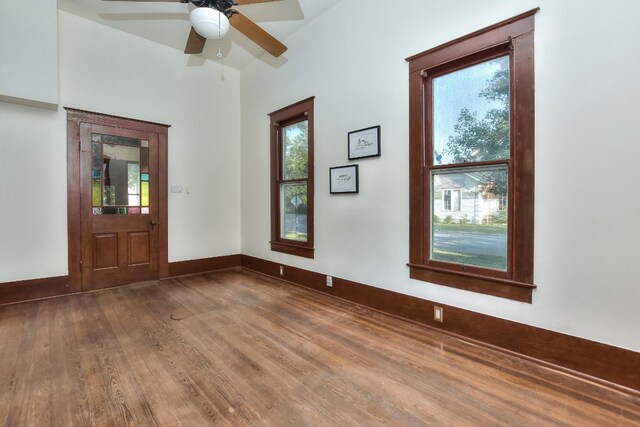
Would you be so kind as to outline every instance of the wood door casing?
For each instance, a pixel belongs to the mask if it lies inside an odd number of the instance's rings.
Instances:
[[[167,205],[167,126],[158,124],[76,110],[68,109],[68,175],[69,275],[74,289],[84,291],[168,277]],[[148,215],[93,215],[91,195],[91,133],[106,134],[148,140],[150,147],[150,177],[150,211]]]

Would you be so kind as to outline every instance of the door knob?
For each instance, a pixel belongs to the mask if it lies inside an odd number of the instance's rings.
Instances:
[[[153,220],[149,222],[151,223],[150,224],[152,228],[156,228],[154,227],[159,224],[157,221]]]

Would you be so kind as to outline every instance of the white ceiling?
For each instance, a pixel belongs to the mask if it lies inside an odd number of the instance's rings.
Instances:
[[[131,34],[183,51],[187,40],[190,28],[188,13],[194,6],[177,2],[141,2],[90,0],[58,0],[59,9]],[[254,21],[273,36],[285,44],[287,37],[341,0],[281,0],[268,3],[240,6],[236,8]],[[221,42],[224,65],[239,69],[245,67],[251,60],[258,58],[276,66],[286,59],[289,52],[285,52],[281,58],[275,59],[232,27],[228,34]],[[212,60],[217,60],[219,41],[209,39],[202,56]]]

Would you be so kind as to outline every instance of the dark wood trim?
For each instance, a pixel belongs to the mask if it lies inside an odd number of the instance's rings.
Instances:
[[[0,305],[10,304],[59,296],[77,293],[79,292],[79,288],[73,284],[70,276],[53,277],[0,283]]]
[[[18,303],[47,298],[68,295],[82,292],[79,282],[74,284],[72,275],[0,283],[0,305]],[[169,263],[166,278],[182,276],[214,271],[241,267],[241,254]]]
[[[306,109],[309,103],[313,104],[316,96],[312,96],[284,107],[274,111],[268,114],[272,119],[278,122],[284,120],[292,115],[290,111],[299,111],[298,115],[299,114],[303,113]]]
[[[242,268],[277,278],[399,317],[469,340],[523,356],[602,384],[628,392],[640,393],[640,353],[540,328],[482,314],[338,278],[333,276],[333,288],[326,287],[326,275],[249,256],[242,255]],[[440,323],[433,320],[433,310],[434,304],[444,308],[444,322]],[[283,277],[278,273],[283,265]]]
[[[531,31],[535,14],[539,12],[540,8],[536,8],[531,10],[455,39],[406,58],[406,61],[410,63],[410,73],[420,72],[425,69],[458,59],[462,56],[466,56],[467,54],[448,49],[453,46],[459,45],[461,51],[476,52],[492,48],[505,42],[509,36],[516,37]]]
[[[272,251],[281,252],[307,258],[314,258],[314,193],[315,189],[314,178],[314,96],[280,109],[269,114],[270,118],[270,168],[271,192],[270,196],[271,202],[270,210],[271,214],[271,238],[270,243]],[[308,122],[308,173],[306,181],[307,187],[307,242],[299,242],[280,238],[280,185],[283,181],[281,174],[282,148],[282,137],[280,129],[290,121],[294,123],[306,118]]]
[[[533,31],[535,26],[534,15],[540,9],[535,9],[408,58],[410,69],[409,79],[410,139],[409,173],[410,191],[410,230],[409,255],[410,277],[418,280],[530,303],[533,297],[534,231],[534,192],[535,132]],[[507,53],[510,59],[511,77],[511,157],[505,161],[480,162],[446,166],[433,165],[431,133],[432,124],[431,87],[433,78],[443,73],[463,68]],[[496,165],[507,164],[509,181],[509,202],[507,252],[507,269],[503,271],[468,265],[463,265],[431,259],[430,219],[431,211],[431,170],[474,167],[481,165]]]
[[[168,263],[168,277],[176,277],[214,271],[235,268],[241,266],[241,255],[238,254],[232,255],[175,262]]]
[[[67,188],[68,252],[69,281],[77,293],[82,287],[82,269],[81,265],[82,253],[82,221],[80,196],[81,192],[81,185],[86,185],[89,176],[82,177],[80,167],[80,134],[82,125],[85,124],[85,132],[89,132],[89,125],[110,127],[156,134],[158,143],[158,187],[159,257],[159,278],[165,278],[169,276],[168,250],[168,128],[171,126],[152,122],[64,107],[67,112]],[[89,224],[83,224],[88,228],[84,231],[90,233]]]
[[[81,266],[81,229],[80,172],[80,122],[69,120],[67,122],[67,216],[68,238],[68,271],[69,283],[73,288],[77,292],[81,290],[82,283]]]
[[[159,148],[158,153],[159,157],[158,162],[158,183],[159,187],[158,191],[159,205],[159,272],[160,279],[169,277],[168,244],[168,152],[168,134],[158,134],[158,140]]]
[[[282,242],[270,241],[271,250],[292,255],[313,259],[314,258],[315,250],[314,248],[301,245],[299,245]]]
[[[68,120],[83,122],[112,127],[122,127],[130,129],[134,129],[146,132],[162,134],[168,135],[168,129],[172,125],[163,124],[147,121],[119,116],[88,111],[76,109],[68,107],[63,107],[67,112]]]
[[[496,296],[528,303],[532,303],[532,292],[536,287],[535,285],[498,278],[484,276],[458,271],[453,271],[446,269],[440,269],[435,267],[409,264],[410,270],[410,278],[423,281],[431,281],[460,289]]]

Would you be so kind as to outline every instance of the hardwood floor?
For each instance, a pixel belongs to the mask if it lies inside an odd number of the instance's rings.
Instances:
[[[263,425],[403,425],[511,425],[546,425],[605,426],[640,425],[640,397],[611,390],[559,372],[354,305],[243,270],[232,270],[16,305],[0,307],[0,425],[15,426],[133,425],[137,426]]]

